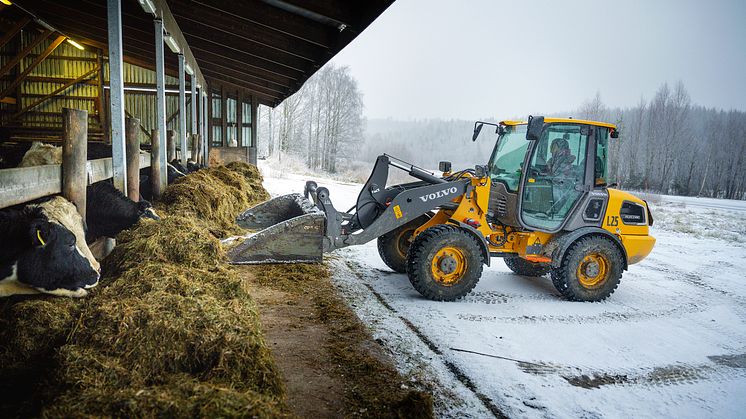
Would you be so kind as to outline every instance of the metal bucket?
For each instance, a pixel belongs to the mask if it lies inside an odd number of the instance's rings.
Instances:
[[[228,251],[230,262],[236,264],[293,263],[322,262],[323,240],[326,219],[325,214],[310,201],[299,194],[290,194],[277,197],[247,210],[237,217],[238,226],[259,231],[247,238],[241,243]]]

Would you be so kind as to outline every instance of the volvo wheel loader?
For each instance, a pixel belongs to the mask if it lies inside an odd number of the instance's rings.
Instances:
[[[449,162],[440,162],[441,176],[387,155],[379,157],[353,208],[345,212],[337,210],[331,202],[328,189],[308,181],[303,195],[293,194],[278,197],[245,211],[237,219],[238,225],[259,231],[228,252],[233,263],[320,262],[324,253],[377,239],[380,258],[394,271],[407,274],[413,287],[424,296],[434,300],[453,301],[469,293],[479,281],[484,265],[489,265],[492,257],[502,257],[509,268],[517,274],[535,277],[549,273],[554,286],[566,299],[578,301],[600,301],[610,296],[619,285],[623,270],[649,255],[656,241],[647,230],[654,221],[646,202],[607,183],[607,162],[609,143],[619,137],[614,124],[582,120],[529,117],[528,121],[476,122],[473,135],[475,141],[485,125],[496,126],[497,141],[487,165],[478,165],[471,169],[452,171]],[[390,167],[406,171],[418,181],[397,185],[386,185]]]

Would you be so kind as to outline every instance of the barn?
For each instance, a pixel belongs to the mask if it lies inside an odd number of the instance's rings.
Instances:
[[[111,161],[92,166],[95,181],[111,177],[119,190],[126,191],[126,146],[127,127],[143,150],[162,154],[152,161],[164,166],[168,157],[200,158],[205,164],[235,161],[256,162],[257,106],[275,106],[298,90],[310,76],[357,36],[390,5],[391,0],[347,1],[258,0],[241,2],[170,0],[134,0],[61,2],[49,0],[10,0],[0,3],[0,150],[7,168],[13,165],[32,140],[60,144],[64,136],[63,108],[85,111],[85,140],[110,153]],[[61,191],[53,177],[42,175],[39,181],[51,184],[45,190],[29,190],[27,182],[22,193],[10,185],[25,182],[23,174],[0,172],[0,203],[5,206]],[[142,166],[151,165],[148,157],[142,157]]]

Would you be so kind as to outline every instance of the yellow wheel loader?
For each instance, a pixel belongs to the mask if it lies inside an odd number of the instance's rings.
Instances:
[[[308,181],[303,194],[283,195],[245,211],[237,219],[238,225],[259,231],[228,252],[233,263],[265,263],[320,262],[324,252],[377,240],[379,253],[385,264],[395,271],[407,274],[413,287],[424,296],[433,300],[452,301],[461,298],[474,288],[492,257],[502,257],[509,268],[520,276],[542,276],[549,273],[554,286],[566,299],[578,301],[601,301],[613,293],[628,265],[639,262],[651,252],[655,242],[648,230],[653,220],[646,201],[607,185],[607,160],[609,143],[619,137],[614,124],[582,120],[536,117],[529,116],[528,121],[476,122],[473,135],[475,141],[485,125],[495,126],[498,137],[488,164],[453,172],[449,162],[440,162],[439,175],[387,155],[379,157],[353,208],[345,212],[338,211],[331,202],[328,189]],[[404,170],[419,181],[391,186],[386,184],[390,167]]]

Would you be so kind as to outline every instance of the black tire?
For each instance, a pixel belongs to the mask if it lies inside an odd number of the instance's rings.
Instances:
[[[475,287],[481,276],[483,267],[483,260],[480,245],[476,238],[461,228],[450,225],[438,225],[429,228],[418,235],[415,239],[410,248],[407,260],[407,271],[410,282],[420,294],[429,299],[439,301],[454,301],[466,295]],[[440,270],[443,263],[449,262],[446,258],[452,261],[461,259],[462,263],[456,263],[455,273],[447,273]],[[435,276],[434,270],[443,275],[458,275],[452,281],[445,282],[442,277]],[[459,253],[457,257],[447,251]],[[438,254],[444,254],[439,258]]]
[[[506,265],[515,273],[519,275],[533,277],[540,277],[546,275],[550,270],[550,266],[546,264],[531,262],[518,256],[510,256],[503,259]]]
[[[604,300],[612,294],[618,286],[622,277],[623,256],[617,245],[607,238],[599,236],[590,236],[581,238],[572,244],[564,254],[560,267],[551,270],[551,278],[556,289],[567,299],[573,301],[586,301],[591,302]]]
[[[411,237],[415,230],[430,219],[426,216],[421,216],[379,237],[377,241],[377,246],[380,257],[387,266],[396,272],[401,273],[406,273],[407,265],[407,256],[411,243]]]

